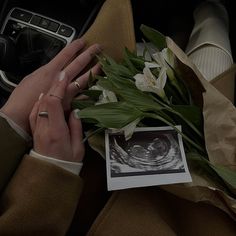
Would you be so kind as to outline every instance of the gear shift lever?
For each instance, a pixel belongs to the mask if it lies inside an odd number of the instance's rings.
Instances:
[[[19,70],[19,66],[18,59],[16,53],[16,47],[14,41],[8,36],[1,34],[0,35],[0,69],[7,72],[16,72]]]

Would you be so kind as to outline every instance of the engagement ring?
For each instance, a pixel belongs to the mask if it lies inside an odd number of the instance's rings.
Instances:
[[[81,89],[81,87],[79,83],[80,82],[74,81],[74,83],[77,89],[78,88],[80,91]]]

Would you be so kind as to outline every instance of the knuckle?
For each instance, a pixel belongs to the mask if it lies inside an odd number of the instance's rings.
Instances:
[[[71,52],[68,50],[64,50],[66,51],[63,51],[61,57],[64,59],[62,60],[66,60],[71,57]]]
[[[46,95],[45,101],[45,105],[46,103],[47,107],[51,108],[55,106],[57,103],[58,105],[59,99],[56,98],[52,96],[48,95],[47,97]]]
[[[29,121],[32,122],[33,122],[35,115],[35,114],[31,112],[29,116]]]
[[[78,67],[83,67],[84,66],[82,60],[81,62],[81,58],[78,56],[77,58],[76,56],[75,63],[76,63]]]

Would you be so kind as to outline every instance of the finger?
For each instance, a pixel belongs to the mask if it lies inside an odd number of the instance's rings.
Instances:
[[[65,95],[66,90],[68,85],[68,78],[65,72],[63,70],[59,75],[58,79],[54,84],[49,91],[47,95],[50,96],[51,96],[52,99],[54,99],[62,101]]]
[[[95,56],[95,55],[100,53],[101,51],[101,46],[97,44],[95,44],[91,46],[81,54],[74,59],[64,70],[68,76],[71,80],[75,78],[92,60]]]
[[[79,109],[72,111],[69,120],[69,126],[71,138],[71,143],[75,162],[76,161],[81,162],[83,159],[85,151],[84,145],[82,141],[83,141],[82,125],[80,120],[78,116],[78,113]]]
[[[96,64],[92,69],[84,74],[78,78],[73,82],[68,85],[66,93],[68,97],[70,97],[72,100],[79,92],[87,87],[90,75],[90,72],[93,75],[99,74],[101,72],[101,68],[100,64]],[[75,81],[79,83],[79,86],[78,86],[74,83]]]
[[[85,45],[85,41],[82,39],[77,39],[68,45],[53,58],[49,64],[51,66],[55,67],[55,68],[60,70],[64,68],[75,56],[79,51],[83,49]]]
[[[50,95],[47,99],[47,107],[49,124],[50,128],[58,130],[62,128],[66,127],[66,124],[64,112],[62,104],[60,100],[55,98],[51,96]]]
[[[30,126],[32,133],[32,135],[35,131],[37,120],[39,110],[40,100],[40,98],[34,105],[34,106],[31,112],[29,117],[30,125]]]

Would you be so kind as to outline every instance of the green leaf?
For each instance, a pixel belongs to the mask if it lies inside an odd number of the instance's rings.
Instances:
[[[80,118],[90,118],[94,119],[98,121],[101,127],[110,128],[121,128],[136,119],[143,116],[143,113],[141,112],[133,106],[128,104],[124,102],[116,102],[114,103],[108,103],[94,106],[86,108],[80,111],[79,110],[79,114]]]
[[[236,193],[236,171],[230,170],[229,168],[222,166],[217,165],[213,165],[210,161],[208,161],[206,157],[201,156],[199,153],[193,152],[188,152],[190,153],[186,153],[187,160],[193,161],[196,170],[197,167],[197,170],[201,176],[206,176],[204,177],[210,178],[211,181],[213,181],[225,191],[232,196],[232,192]]]
[[[171,108],[178,112],[179,113],[188,120],[192,122],[198,129],[202,129],[203,120],[202,118],[202,114],[200,108],[196,106],[192,105],[171,105]]]
[[[140,74],[140,72],[142,72],[145,65],[144,61],[145,62],[142,58],[137,58],[139,57],[135,58],[130,58],[130,60],[136,68]]]
[[[97,101],[99,97],[102,93],[102,91],[100,90],[83,90],[82,94],[83,94],[90,97],[92,99]]]
[[[98,85],[105,89],[106,90],[112,91],[113,92],[115,91],[115,87],[109,79],[101,78],[103,79],[101,79],[97,82],[97,86]]]
[[[236,191],[236,171],[234,170],[232,170],[224,166],[216,165],[211,164],[211,166],[217,173],[225,182],[228,185],[234,188],[235,193]]]
[[[125,52],[124,61],[127,66],[132,73],[133,75],[132,77],[138,73],[138,71],[133,64],[130,59],[130,57],[131,59],[133,55],[130,55],[130,53],[127,48],[125,48]]]
[[[167,47],[166,40],[165,36],[158,31],[152,28],[142,24],[140,28],[140,29],[147,39],[148,39],[161,51],[163,49]]]
[[[107,79],[99,80],[98,84],[104,88],[114,92],[116,95],[122,97],[128,103],[129,103],[142,111],[146,111],[161,110],[163,107],[159,104],[153,100],[152,96],[139,90],[135,85],[133,81],[122,78],[116,77],[112,76],[114,77],[110,77]]]
[[[81,109],[79,110],[83,109],[87,107],[93,106],[94,104],[94,100],[84,100],[74,99],[72,102],[72,109]]]
[[[106,76],[115,75],[121,76],[124,77],[133,77],[133,73],[125,66],[121,64],[116,63],[113,59],[108,56],[105,57],[100,59],[100,64],[102,65],[102,69],[106,75]]]

